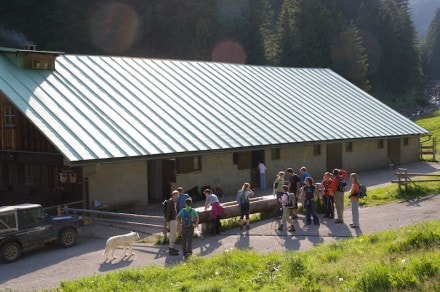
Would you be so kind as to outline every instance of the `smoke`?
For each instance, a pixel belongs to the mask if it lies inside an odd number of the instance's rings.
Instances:
[[[19,48],[24,48],[24,46],[29,44],[33,44],[33,42],[28,39],[23,33],[15,31],[16,30],[9,30],[2,26],[0,26],[0,46],[6,47]]]

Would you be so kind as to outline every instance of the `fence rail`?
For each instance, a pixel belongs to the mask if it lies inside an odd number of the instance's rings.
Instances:
[[[397,176],[397,180],[392,180],[391,183],[397,183],[399,187],[404,186],[405,188],[405,192],[407,192],[408,184],[412,183],[412,184],[416,185],[416,183],[431,182],[436,182],[440,181],[440,175],[440,174],[436,174],[416,173],[407,172],[409,171],[406,169],[400,168],[397,170],[399,171],[394,174]],[[412,178],[413,176],[422,177],[434,177],[434,178],[430,179],[416,179],[416,180]],[[438,179],[434,179],[436,178],[435,177],[439,177]]]
[[[105,211],[94,210],[73,208],[66,207],[62,209],[67,213],[69,212],[82,214],[86,214],[92,216],[93,220],[99,222],[115,223],[120,224],[125,224],[139,226],[151,228],[163,229],[163,216],[144,215],[123,213],[117,213]],[[146,223],[133,221],[123,220],[128,219],[147,222],[155,221],[156,220],[158,224]],[[109,219],[105,217],[112,217],[118,219]]]

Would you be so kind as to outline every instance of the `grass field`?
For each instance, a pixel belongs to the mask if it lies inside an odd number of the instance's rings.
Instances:
[[[220,255],[205,258],[194,256],[187,262],[170,267],[151,266],[139,269],[128,269],[103,275],[84,278],[76,281],[63,282],[59,290],[66,291],[403,291],[440,291],[440,221],[424,223],[396,230],[362,236],[329,244],[325,244],[304,252],[288,251],[281,253],[262,254],[252,251],[233,250]]]
[[[424,128],[429,131],[431,135],[437,139],[437,143],[440,143],[440,110],[434,112],[428,116],[420,119],[416,121],[416,123]],[[440,157],[440,147],[438,144],[437,146],[436,157],[437,161]],[[432,156],[425,155],[427,160],[431,160]]]

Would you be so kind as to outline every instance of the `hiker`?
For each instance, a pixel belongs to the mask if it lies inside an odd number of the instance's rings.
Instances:
[[[323,197],[322,195],[322,200],[326,208],[325,209],[325,216],[322,218],[326,218],[333,219],[334,217],[334,197],[330,189],[332,181],[331,178],[332,174],[329,172],[325,172],[321,183],[322,191]]]
[[[176,203],[178,196],[179,192],[176,190],[171,193],[171,197],[165,202],[165,210],[164,219],[167,224],[169,227],[170,232],[169,239],[169,254],[173,256],[179,255],[179,251],[174,248],[175,241],[176,241],[177,230],[177,226],[176,215],[177,217]],[[165,231],[163,232],[166,232],[166,228]],[[166,237],[166,233],[165,236],[163,237]]]
[[[358,177],[357,173],[351,173],[350,175],[350,179],[352,184],[351,186],[349,198],[351,199],[351,203],[352,217],[353,223],[349,225],[352,228],[359,228],[359,197],[358,195],[360,191],[360,186],[358,182]]]
[[[182,252],[186,260],[192,254],[192,238],[193,240],[195,226],[199,225],[199,217],[197,211],[191,207],[192,203],[192,199],[188,197],[185,201],[185,208],[178,213],[176,218],[178,223],[182,229]]]
[[[224,213],[224,209],[222,205],[220,203],[218,198],[215,194],[214,195],[210,189],[206,189],[202,192],[206,195],[205,208],[206,211],[210,205],[211,207],[212,229],[212,235],[215,235],[220,233],[220,229],[221,225],[220,218]]]
[[[279,199],[281,206],[282,204],[283,211],[282,216],[281,223],[278,228],[279,232],[283,230],[283,226],[288,222],[290,226],[287,231],[293,232],[295,231],[295,227],[293,226],[293,222],[291,218],[290,218],[294,204],[294,195],[288,193],[288,188],[287,184],[282,186],[283,193],[280,199]]]
[[[304,187],[306,183],[305,181],[307,177],[310,177],[310,175],[307,171],[307,168],[304,166],[303,165],[300,169],[301,181],[301,186],[302,188]],[[300,191],[300,200],[304,210],[303,211],[305,214],[304,201],[305,199],[303,195],[304,194],[302,189]]]
[[[275,195],[277,199],[276,212],[276,217],[280,217],[282,214],[282,209],[281,200],[280,200],[283,193],[283,189],[282,187],[284,184],[284,179],[285,175],[284,171],[279,171],[278,175],[277,175],[276,179],[273,184],[273,191],[274,197]]]
[[[332,179],[331,177],[332,181],[330,188],[330,192],[334,195],[334,200],[336,209],[337,217],[334,222],[338,224],[343,223],[344,200],[344,190],[343,183],[345,182],[345,178],[347,173],[345,170],[335,169],[333,171]]]
[[[261,161],[258,165],[259,176],[260,184],[260,190],[265,190],[267,186],[266,185],[266,180],[265,173],[267,169],[264,163],[262,162]]]
[[[305,180],[305,185],[303,188],[305,206],[306,214],[306,222],[307,224],[311,224],[311,217],[313,217],[313,222],[316,226],[320,224],[316,209],[315,200],[319,195],[318,190],[314,184],[313,178],[311,177],[306,177]]]
[[[240,209],[240,230],[244,229],[243,228],[243,222],[245,216],[246,218],[246,229],[249,230],[250,228],[250,207],[249,198],[254,195],[254,193],[250,188],[250,184],[246,182],[247,183],[244,183],[242,187],[237,193],[237,201],[239,205]]]
[[[297,216],[298,210],[298,205],[299,191],[301,187],[301,180],[299,176],[294,172],[292,168],[288,168],[286,171],[287,175],[287,178],[289,182],[288,187],[288,192],[294,195],[294,199],[295,199],[294,205],[292,209],[292,219],[296,219],[299,217]]]
[[[177,206],[177,212],[180,212],[186,206],[185,202],[187,198],[190,198],[190,196],[186,193],[183,192],[183,188],[182,187],[178,187],[177,189],[178,193]],[[178,230],[177,231],[179,241],[181,238],[181,226],[178,226]]]

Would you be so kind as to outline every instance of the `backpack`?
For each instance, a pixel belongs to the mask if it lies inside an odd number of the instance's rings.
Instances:
[[[294,199],[295,201],[294,194],[292,193],[287,193],[288,197],[288,203],[286,205],[287,208],[294,208],[295,206]]]
[[[363,197],[367,196],[367,189],[365,185],[360,184],[359,187],[359,191],[358,196],[359,198],[363,198]]]
[[[236,198],[238,203],[241,204],[247,203],[248,202],[248,198],[246,196],[246,191],[240,190],[237,193],[237,198]]]
[[[162,214],[165,216],[167,213],[167,204],[168,200],[164,200],[162,203]]]
[[[337,191],[342,192],[344,192],[346,189],[347,184],[345,180],[341,176],[340,178],[339,176],[338,181]]]
[[[194,225],[194,222],[193,209],[191,208],[188,213],[186,210],[187,209],[182,209],[183,215],[182,219],[182,223],[183,227],[190,227]]]

